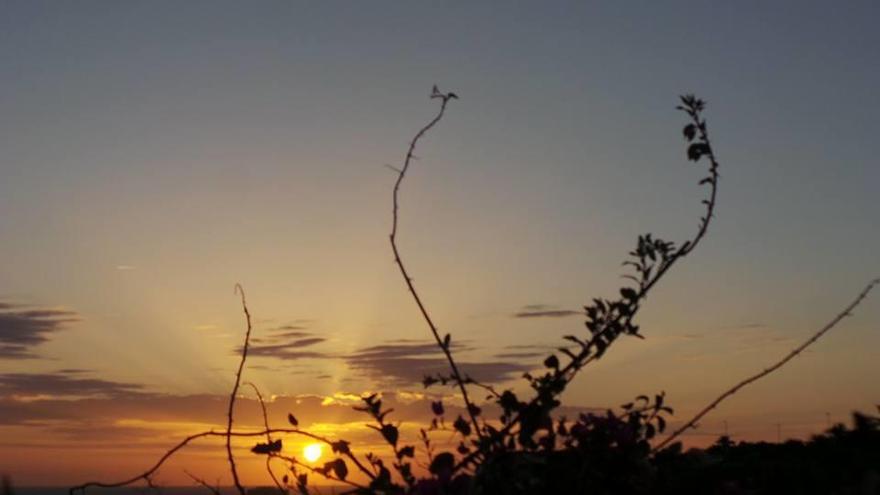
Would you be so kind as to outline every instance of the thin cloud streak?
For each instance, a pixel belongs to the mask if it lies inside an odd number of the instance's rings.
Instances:
[[[448,374],[449,370],[447,361],[435,343],[426,341],[399,341],[367,347],[357,351],[345,359],[349,367],[381,383],[399,385],[410,385],[422,382],[426,375]],[[462,373],[484,383],[501,383],[509,380],[535,367],[501,360],[492,362],[471,362],[458,358],[457,363]],[[452,341],[451,350],[461,352],[471,350],[466,345]]]
[[[523,306],[520,311],[512,315],[513,318],[559,318],[584,314],[583,312],[564,309],[559,309],[555,306],[542,304],[531,304]]]
[[[25,309],[21,306],[6,302],[0,302],[0,359],[33,359],[39,357],[33,352],[33,348],[50,340],[50,335],[63,329],[70,323],[79,321],[79,315],[73,311],[61,309]]]

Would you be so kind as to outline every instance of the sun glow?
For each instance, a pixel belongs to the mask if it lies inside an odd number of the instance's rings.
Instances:
[[[303,455],[305,459],[309,462],[315,462],[321,457],[322,453],[322,448],[321,444],[314,443],[308,445],[304,447],[303,451]]]

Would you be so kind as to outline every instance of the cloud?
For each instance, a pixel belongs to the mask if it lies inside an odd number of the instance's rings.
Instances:
[[[559,309],[554,306],[542,304],[530,304],[522,307],[521,310],[513,315],[514,318],[542,318],[540,317],[555,318],[565,317],[583,314],[582,312],[573,310]]]
[[[423,341],[395,341],[358,350],[346,358],[348,366],[352,369],[358,371],[381,383],[403,385],[419,384],[426,375],[449,374],[449,365],[446,358],[434,342]],[[484,383],[497,383],[507,381],[534,367],[502,360],[483,362],[474,362],[458,359],[456,363],[462,373]],[[471,349],[462,344],[453,342],[452,347],[453,351],[466,351]]]
[[[729,325],[721,327],[723,329],[752,329],[765,328],[768,326],[764,323],[758,322],[752,322],[752,323]]]
[[[546,357],[548,353],[542,352],[533,351],[531,352],[504,352],[493,355],[497,358],[502,359],[525,359],[541,357]]]
[[[25,359],[38,357],[31,349],[49,340],[49,335],[62,329],[68,324],[79,320],[78,314],[72,311],[60,309],[32,309],[0,301],[0,358],[15,359]]]
[[[24,401],[31,398],[64,397],[119,397],[127,395],[145,393],[142,385],[128,383],[109,381],[97,378],[83,377],[87,370],[69,369],[51,373],[6,373],[0,374],[0,397],[14,397]]]
[[[270,330],[277,332],[261,337],[251,338],[248,354],[249,356],[274,358],[286,360],[293,360],[307,358],[321,358],[332,357],[325,352],[305,349],[327,341],[326,337],[321,337],[309,332],[301,330],[300,326],[287,325]],[[243,348],[240,346],[235,349],[235,354],[241,354]]]

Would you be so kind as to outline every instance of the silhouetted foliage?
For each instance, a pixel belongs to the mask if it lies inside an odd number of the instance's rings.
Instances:
[[[704,450],[696,449],[683,453],[679,444],[658,453],[652,460],[656,474],[652,478],[652,493],[663,494],[699,493],[808,494],[880,494],[880,418],[858,413],[854,413],[852,430],[840,424],[806,442],[791,440],[781,443],[737,443],[723,436],[711,447]]]
[[[877,483],[880,460],[878,419],[858,414],[853,431],[839,426],[807,443],[791,442],[782,445],[735,443],[724,437],[708,450],[683,452],[676,439],[725,398],[784,365],[832,328],[861,302],[878,281],[871,282],[852,303],[813,336],[774,365],[734,386],[661,441],[655,439],[666,430],[672,411],[663,392],[639,396],[615,410],[581,414],[570,420],[557,414],[562,393],[585,366],[602,358],[621,337],[645,338],[635,320],[649,293],[677,262],[691,253],[705,236],[715,213],[719,167],[703,116],[705,102],[692,95],[681,96],[679,108],[688,118],[682,130],[686,159],[706,166],[699,185],[708,187],[695,236],[682,242],[669,241],[650,233],[640,235],[624,263],[626,284],[611,298],[595,298],[583,308],[585,331],[565,336],[557,351],[544,358],[540,372],[526,373],[527,394],[508,389],[499,391],[461,372],[454,358],[451,333],[440,334],[404,263],[396,242],[399,229],[400,191],[420,139],[441,120],[450,101],[459,99],[455,93],[443,93],[434,85],[430,97],[440,101],[439,112],[412,138],[402,166],[393,187],[392,229],[389,237],[394,258],[409,292],[449,366],[449,372],[424,376],[423,387],[452,386],[461,394],[465,412],[451,419],[442,400],[430,402],[431,426],[419,430],[421,453],[407,441],[379,394],[367,394],[355,409],[370,417],[369,425],[388,447],[389,455],[355,454],[349,441],[322,437],[301,429],[292,411],[287,416],[291,428],[271,429],[260,392],[253,386],[264,412],[264,432],[238,432],[233,430],[234,403],[247,357],[252,322],[241,287],[237,285],[248,328],[229,404],[226,430],[192,434],[166,453],[155,466],[134,478],[115,483],[90,482],[71,489],[71,493],[91,487],[120,486],[150,479],[166,459],[193,440],[210,436],[224,436],[233,481],[240,494],[246,493],[238,480],[230,441],[236,436],[267,438],[253,446],[252,453],[266,456],[266,468],[279,492],[310,493],[309,474],[350,486],[352,494],[417,494],[421,495],[571,493],[626,494],[706,493],[858,493],[859,483]],[[334,458],[316,467],[282,454],[282,440],[271,435],[299,435],[330,445]],[[457,447],[439,452],[430,435],[431,430],[443,430],[455,436]],[[476,405],[468,391],[474,386],[486,392],[486,404]],[[269,461],[283,461],[287,472],[278,480]],[[497,417],[485,417],[488,410],[497,411]],[[208,489],[212,487],[190,475]],[[797,474],[807,468],[810,475]]]

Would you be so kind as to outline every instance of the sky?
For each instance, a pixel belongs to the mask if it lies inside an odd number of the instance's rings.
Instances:
[[[244,378],[261,388],[278,423],[294,408],[307,428],[375,443],[349,407],[363,391],[379,391],[399,406],[410,431],[431,416],[426,402],[440,394],[455,402],[452,390],[422,390],[422,372],[442,369],[442,362],[395,266],[388,241],[393,183],[410,139],[438,110],[431,86],[460,95],[422,142],[401,194],[399,248],[440,331],[450,332],[462,365],[488,382],[523,390],[522,372],[535,368],[564,335],[585,333],[581,308],[594,297],[613,297],[623,282],[621,263],[642,232],[682,241],[694,235],[701,212],[703,170],[687,162],[677,95],[694,92],[708,102],[705,114],[721,169],[717,215],[704,242],[656,287],[638,318],[646,340],[626,339],[575,380],[563,399],[572,408],[615,407],[642,393],[664,392],[682,422],[726,388],[775,361],[837,314],[880,271],[877,208],[880,174],[873,145],[880,130],[878,3],[778,2],[224,2],[7,1],[0,3],[0,332],[0,467],[22,485],[60,485],[137,473],[183,435],[222,424],[245,327],[235,283],[243,285],[254,320],[253,352]],[[714,440],[725,424],[735,439],[805,438],[878,402],[880,304],[875,296],[800,358],[724,403],[685,440],[696,445]],[[223,450],[207,441],[161,473],[163,482],[182,483],[187,465],[210,479],[224,475]],[[240,423],[248,427],[261,423],[253,395],[243,390]],[[258,482],[256,465],[245,470],[246,481]]]

